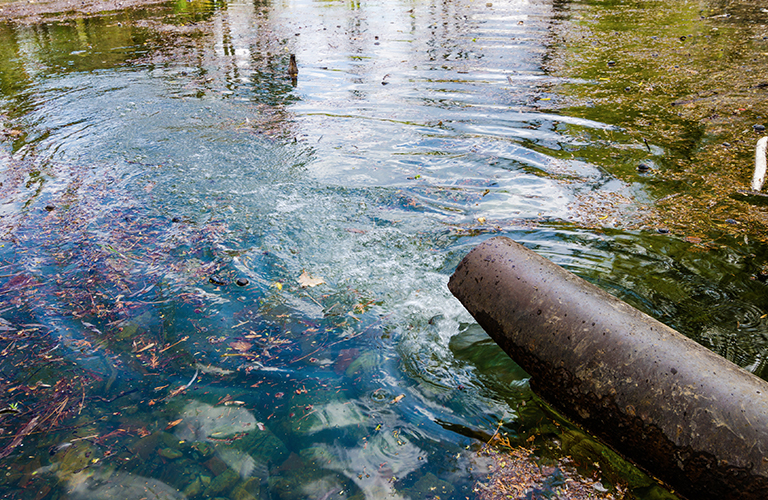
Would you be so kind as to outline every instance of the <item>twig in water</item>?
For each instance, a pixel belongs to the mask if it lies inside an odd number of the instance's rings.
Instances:
[[[194,383],[198,376],[199,372],[199,368],[197,368],[195,373],[191,380],[188,382],[184,388],[187,389]]]
[[[500,429],[504,423],[504,418],[506,415],[506,410],[500,419],[495,431],[491,437],[486,443],[483,447],[483,449],[490,445],[490,444],[493,440],[498,434]]]

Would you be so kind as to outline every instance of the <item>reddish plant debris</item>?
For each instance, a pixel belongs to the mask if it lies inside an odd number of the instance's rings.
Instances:
[[[485,478],[475,483],[474,492],[479,500],[543,499],[554,500],[617,500],[625,498],[625,492],[619,486],[612,493],[599,482],[579,475],[566,457],[551,465],[541,465],[532,450],[524,448],[486,447],[479,453],[492,461],[491,469]]]

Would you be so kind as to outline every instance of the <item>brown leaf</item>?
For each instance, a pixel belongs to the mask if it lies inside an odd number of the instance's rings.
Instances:
[[[230,342],[229,346],[233,349],[240,352],[245,352],[249,350],[254,345],[252,344],[247,342],[241,341]]]
[[[183,419],[180,418],[171,422],[167,425],[165,429],[167,430],[172,428],[181,423]]]

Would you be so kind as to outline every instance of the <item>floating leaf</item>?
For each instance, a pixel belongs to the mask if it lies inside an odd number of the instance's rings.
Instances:
[[[317,286],[326,283],[322,278],[314,278],[309,275],[304,269],[302,273],[298,280],[299,284],[304,288]]]
[[[184,420],[181,418],[178,419],[173,421],[168,424],[165,429],[167,429],[166,430],[174,427]]]

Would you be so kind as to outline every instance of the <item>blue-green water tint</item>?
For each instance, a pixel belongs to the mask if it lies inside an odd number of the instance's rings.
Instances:
[[[0,486],[8,496],[22,498],[143,498],[149,489],[156,498],[390,498],[472,498],[472,484],[488,472],[476,452],[502,422],[513,443],[532,439],[556,456],[561,423],[531,398],[526,375],[490,341],[446,289],[447,278],[469,249],[494,234],[512,237],[764,376],[765,331],[761,282],[748,280],[760,267],[747,248],[726,245],[704,256],[690,253],[691,245],[663,235],[579,229],[583,196],[608,204],[623,194],[623,214],[631,217],[644,186],[619,182],[596,164],[566,154],[591,140],[628,148],[632,140],[612,124],[559,114],[556,80],[541,69],[548,52],[548,26],[560,14],[547,2],[356,3],[299,1],[279,3],[178,3],[141,11],[35,26],[2,25],[2,112],[7,135],[1,154],[0,329],[3,340],[3,403],[19,410],[4,415],[1,448],[7,450]],[[630,482],[641,498],[649,483],[634,470],[611,479]],[[300,72],[296,83],[287,75],[288,53],[296,53]],[[303,287],[301,276],[323,282]],[[26,434],[22,444],[10,446],[18,433]]]

